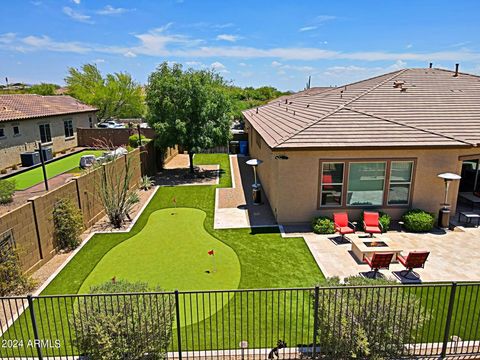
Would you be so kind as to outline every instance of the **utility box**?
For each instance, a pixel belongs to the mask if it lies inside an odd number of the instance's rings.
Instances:
[[[50,160],[53,159],[53,152],[51,147],[42,147],[42,151],[43,159],[45,162]],[[39,149],[37,149],[35,150],[39,153],[40,152]]]
[[[40,163],[40,159],[39,152],[25,152],[20,154],[22,167],[28,167],[33,166]]]
[[[230,141],[229,146],[229,153],[232,154],[239,154],[240,150],[240,146],[239,141]]]

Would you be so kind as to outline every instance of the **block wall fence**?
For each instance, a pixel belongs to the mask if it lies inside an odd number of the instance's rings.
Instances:
[[[36,270],[55,255],[56,251],[54,240],[54,230],[52,213],[55,202],[60,199],[69,198],[80,209],[83,215],[84,227],[89,228],[105,215],[99,195],[100,179],[105,174],[120,175],[125,174],[127,163],[132,168],[132,176],[129,187],[137,187],[142,175],[142,167],[141,159],[152,162],[147,151],[136,149],[130,153],[72,180],[63,185],[40,196],[30,198],[27,203],[7,213],[0,217],[0,234],[11,231],[18,251],[22,268],[27,274]]]

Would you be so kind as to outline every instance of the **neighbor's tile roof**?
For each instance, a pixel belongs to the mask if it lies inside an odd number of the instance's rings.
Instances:
[[[244,116],[271,148],[373,147],[378,146],[475,146],[480,144],[480,77],[462,73],[455,77],[453,71],[435,69],[404,69],[355,83],[307,96],[285,98],[260,107],[243,111]]]
[[[9,95],[0,95],[0,122],[4,121],[19,120],[59,115],[69,114],[92,111],[96,111],[96,108],[82,103],[70,96],[45,96],[29,94],[13,94]]]

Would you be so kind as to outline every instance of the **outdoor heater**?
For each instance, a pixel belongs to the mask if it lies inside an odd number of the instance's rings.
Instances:
[[[441,228],[449,228],[450,212],[450,206],[448,203],[448,194],[449,186],[451,181],[461,179],[461,176],[453,173],[443,173],[438,175],[438,177],[443,179],[445,184],[445,196],[443,206],[440,210],[439,213],[438,226]]]
[[[254,183],[252,186],[252,191],[253,203],[254,205],[258,205],[262,204],[261,193],[261,186],[262,185],[257,182],[257,174],[256,170],[258,165],[259,165],[263,162],[262,161],[258,159],[251,159],[246,162],[246,164],[253,167],[254,177]]]

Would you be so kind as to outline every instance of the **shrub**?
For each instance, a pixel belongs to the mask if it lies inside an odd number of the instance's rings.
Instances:
[[[140,188],[145,191],[149,190],[153,185],[154,184],[153,180],[149,176],[145,175],[141,178],[140,183]]]
[[[34,284],[28,277],[24,275],[20,265],[17,249],[7,243],[6,245],[0,246],[0,296],[5,296],[23,294],[31,290]]]
[[[404,344],[415,343],[415,336],[422,333],[420,327],[427,319],[420,300],[413,295],[409,289],[398,287],[385,287],[380,290],[376,288],[351,288],[347,291],[338,290],[332,291],[321,291],[318,306],[318,313],[316,333],[321,351],[320,356],[325,359],[400,359],[405,352]],[[343,285],[338,278],[328,279],[328,285],[337,287],[346,285],[351,286],[396,285],[396,281],[378,279],[374,280],[364,278],[360,276],[345,278]],[[397,302],[392,299],[409,295],[409,301],[401,301]],[[332,304],[335,304],[335,311],[332,311]]]
[[[315,233],[320,234],[331,234],[335,233],[335,228],[333,220],[327,217],[321,216],[322,217],[317,217],[312,220],[312,228]]]
[[[10,168],[14,171],[16,171],[18,168],[19,167],[15,164]]]
[[[73,344],[79,351],[89,359],[101,360],[120,359],[142,360],[165,359],[167,350],[171,339],[172,323],[174,314],[173,309],[174,299],[169,299],[172,295],[139,294],[134,296],[116,296],[114,300],[102,296],[81,298],[75,305],[74,317],[71,321],[77,334]],[[130,283],[126,281],[115,281],[111,281],[91,289],[90,293],[144,293],[149,291],[148,285],[144,283]]]
[[[70,199],[64,198],[55,202],[53,211],[54,233],[54,237],[56,245],[58,248],[66,250],[71,250],[77,247],[80,242],[80,235],[83,230],[83,217],[80,211],[73,203]]]
[[[0,172],[0,174],[7,174],[7,169],[1,169]]]
[[[15,192],[15,180],[0,180],[0,204],[4,204],[9,203],[13,201],[13,196]]]
[[[385,232],[389,231],[391,222],[391,216],[385,213],[380,212],[380,214],[379,221],[382,226],[383,232]]]
[[[137,148],[139,145],[139,139],[138,134],[135,134],[129,137],[129,145],[133,148]],[[148,143],[151,139],[147,138],[143,135],[141,135],[141,139],[142,145],[144,145]]]
[[[432,230],[434,226],[435,219],[434,215],[430,213],[420,209],[414,209],[408,211],[402,216],[402,220],[406,229],[407,230],[413,232],[427,232]]]

